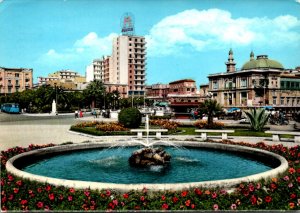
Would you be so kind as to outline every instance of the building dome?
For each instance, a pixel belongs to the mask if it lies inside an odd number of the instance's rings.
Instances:
[[[266,55],[259,55],[256,60],[253,59],[247,62],[243,65],[241,69],[243,70],[256,69],[278,69],[283,70],[284,68],[282,65],[282,64],[275,60],[268,59],[268,56]],[[254,54],[251,53],[250,57],[254,57]]]

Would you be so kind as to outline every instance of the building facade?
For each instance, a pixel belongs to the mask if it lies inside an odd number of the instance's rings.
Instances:
[[[157,101],[163,101],[163,102],[167,100],[167,97],[169,89],[169,84],[163,84],[157,83],[159,84],[155,84],[147,86],[146,87],[146,97],[149,99]]]
[[[66,90],[71,90],[69,91],[76,90],[81,90],[85,88],[86,88],[86,77],[81,76],[81,75],[76,72],[69,70],[61,70],[59,71],[58,71],[48,75],[48,77],[38,77],[38,86],[47,85],[49,85],[53,87],[56,86],[58,86]]]
[[[212,74],[208,76],[209,80],[209,87],[208,91],[212,96],[215,99],[226,108],[237,107],[243,108],[264,106],[266,105],[281,108],[300,109],[300,72],[296,69],[286,69],[277,61],[269,59],[267,55],[258,55],[255,60],[254,52],[251,52],[249,61],[244,64],[240,70],[236,70],[232,50],[230,50],[228,60],[226,64],[226,72],[222,73]]]
[[[33,85],[33,69],[17,68],[10,68],[0,67],[0,94],[8,94],[17,92],[21,92],[28,89],[32,89]]]
[[[95,59],[91,64],[86,67],[86,82],[90,82],[94,80],[102,80],[102,73],[101,64],[102,60],[100,59]]]
[[[141,96],[145,95],[146,70],[146,42],[144,36],[122,35],[114,38],[113,43],[112,62],[113,60],[112,79],[112,83],[119,84],[128,84],[128,95]]]

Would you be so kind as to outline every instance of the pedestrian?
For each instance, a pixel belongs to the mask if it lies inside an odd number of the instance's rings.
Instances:
[[[78,117],[78,110],[75,110],[75,119],[79,118]]]
[[[80,111],[80,117],[81,119],[83,117],[83,113],[81,109]]]

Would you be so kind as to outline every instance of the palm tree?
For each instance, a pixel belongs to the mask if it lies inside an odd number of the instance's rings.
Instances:
[[[91,82],[83,92],[84,95],[88,100],[91,103],[92,107],[101,106],[101,100],[105,99],[104,98],[105,88],[102,82],[98,80],[95,80]]]
[[[215,114],[221,111],[222,111],[222,107],[216,100],[212,99],[208,99],[204,101],[204,103],[199,106],[200,110],[205,113],[207,114],[208,120],[207,124],[207,128],[212,128],[213,126],[213,118]]]
[[[245,113],[249,120],[250,121],[251,129],[255,131],[262,131],[267,122],[269,118],[270,114],[265,113],[265,109],[261,108],[256,109],[254,108],[247,112],[246,110]]]

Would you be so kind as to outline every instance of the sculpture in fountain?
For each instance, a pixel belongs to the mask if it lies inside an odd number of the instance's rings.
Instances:
[[[161,166],[165,166],[169,164],[170,162],[171,156],[162,148],[161,147],[157,148],[151,147],[156,143],[160,141],[149,143],[149,118],[147,113],[146,115],[145,127],[146,129],[146,142],[140,142],[144,147],[144,148],[137,150],[133,152],[129,159],[129,162],[130,166],[137,167],[146,167],[158,165]]]

